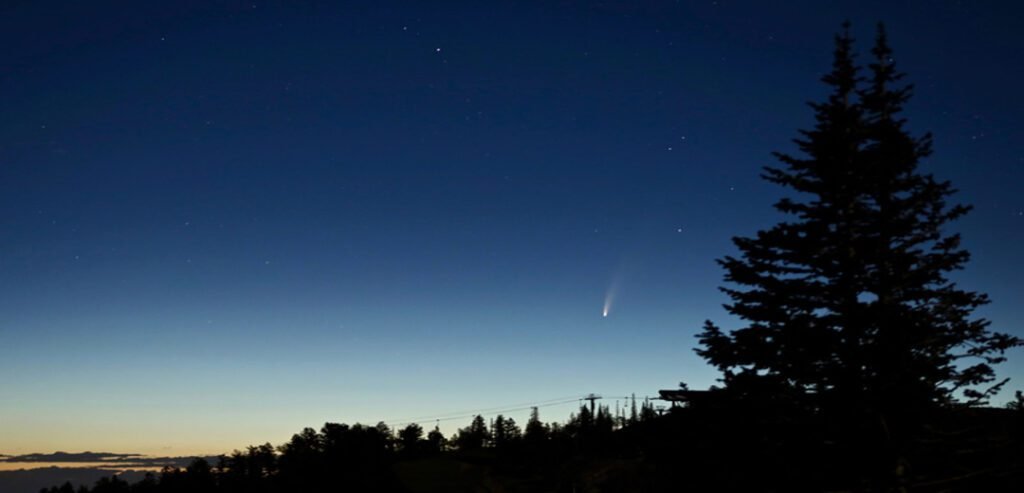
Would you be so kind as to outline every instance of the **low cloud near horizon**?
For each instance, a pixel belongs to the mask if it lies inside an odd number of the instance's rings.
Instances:
[[[53,453],[34,453],[19,455],[0,454],[0,463],[91,463],[108,464],[122,466],[166,466],[185,467],[190,462],[198,457],[194,456],[160,457],[151,457],[136,453],[93,452],[89,451],[73,453],[58,451]],[[205,457],[208,461],[212,457]]]

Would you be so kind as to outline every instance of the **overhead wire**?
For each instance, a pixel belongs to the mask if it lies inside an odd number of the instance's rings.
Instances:
[[[535,408],[549,407],[577,402],[582,404],[588,394],[582,395],[516,404],[470,410],[456,411],[441,414],[420,416],[408,418],[383,420],[386,425],[393,427],[399,427],[414,424],[448,421],[469,418],[485,414],[496,414],[526,410]],[[600,398],[627,400],[634,396],[606,396]],[[659,397],[635,397],[639,400],[647,399],[660,401]]]
[[[581,401],[582,396],[572,396],[553,399],[486,408],[458,411],[447,413],[409,418],[386,420],[382,421],[390,426],[398,426],[431,422],[447,421],[466,418],[484,414],[491,414],[504,413],[525,410],[533,408],[549,407],[559,405],[563,405]]]

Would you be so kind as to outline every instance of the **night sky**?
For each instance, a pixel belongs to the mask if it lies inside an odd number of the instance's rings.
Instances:
[[[731,236],[750,235],[780,219],[770,205],[786,191],[759,180],[760,170],[813,120],[806,103],[826,94],[818,78],[830,68],[833,33],[849,18],[862,55],[867,53],[877,20],[886,22],[898,65],[917,89],[906,113],[913,133],[934,132],[936,153],[922,165],[961,190],[956,198],[977,208],[955,226],[974,258],[956,277],[963,286],[989,293],[994,302],[980,310],[996,330],[1024,336],[1024,148],[1023,37],[1018,30],[1024,8],[1010,1],[693,2],[279,2],[3,2],[0,13],[0,453],[102,450],[156,454],[218,453],[266,441],[281,443],[302,427],[334,422],[395,420],[599,393],[607,396],[650,395],[683,382],[705,389],[718,375],[691,351],[704,318],[737,327],[724,312],[718,258],[733,252]],[[997,372],[1013,379],[999,401],[1024,386],[1024,352],[1015,350]],[[540,411],[546,420],[564,420],[576,402]],[[445,431],[469,423],[468,419],[443,423]]]

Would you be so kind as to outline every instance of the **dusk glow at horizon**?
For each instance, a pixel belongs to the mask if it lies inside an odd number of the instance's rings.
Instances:
[[[303,3],[167,2],[17,2],[0,14],[0,88],[4,109],[0,132],[0,454],[100,451],[166,456],[217,454],[267,442],[279,445],[300,430],[328,422],[395,423],[414,417],[449,434],[470,419],[437,420],[477,409],[503,409],[522,424],[534,402],[545,421],[563,421],[587,393],[601,393],[609,406],[677,387],[708,388],[720,376],[692,351],[704,319],[735,328],[725,311],[720,258],[735,253],[731,237],[752,235],[781,218],[771,207],[785,191],[759,178],[773,151],[793,151],[791,139],[813,124],[806,102],[826,94],[818,78],[830,68],[832,35],[850,18],[860,51],[867,54],[877,21],[885,21],[898,65],[915,87],[906,125],[916,135],[933,132],[936,152],[922,166],[960,191],[953,198],[975,208],[955,225],[973,259],[953,277],[965,288],[988,293],[993,302],[977,311],[997,330],[1024,337],[1024,266],[1017,248],[1024,243],[1024,103],[1018,87],[1023,38],[1018,32],[1022,6],[913,1],[896,4],[880,1],[798,2],[769,6],[754,2],[599,2],[590,6],[545,2],[476,2],[454,7],[426,2]],[[995,371],[1011,379],[995,403],[1024,388],[1024,351],[1017,349]]]

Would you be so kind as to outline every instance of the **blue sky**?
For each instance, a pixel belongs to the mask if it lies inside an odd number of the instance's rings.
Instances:
[[[887,22],[898,63],[918,89],[907,111],[910,130],[935,133],[936,151],[923,168],[953,182],[976,211],[956,225],[975,257],[958,279],[994,299],[980,311],[999,330],[1021,335],[1024,267],[1015,248],[1024,238],[1024,168],[1019,81],[1022,39],[1015,29],[1020,7],[949,2],[792,2],[775,10],[741,1],[571,4],[489,2],[439,7],[410,1],[338,6],[331,3],[88,3],[23,2],[6,6],[0,19],[2,119],[0,126],[0,437],[5,453],[97,449],[158,454],[216,453],[265,441],[279,443],[306,425],[432,415],[586,394],[649,395],[682,381],[704,388],[716,377],[692,352],[693,336],[707,317],[729,328],[715,259],[732,252],[731,236],[751,234],[779,219],[769,206],[783,193],[757,178],[761,168],[812,120],[805,103],[824,94],[817,78],[829,67],[832,35],[848,17],[865,52],[877,21]],[[1024,364],[1017,350],[999,373],[1015,378],[1009,389],[1023,388]],[[618,290],[608,318],[600,316],[610,285]],[[547,419],[564,419],[570,407],[545,410]]]

